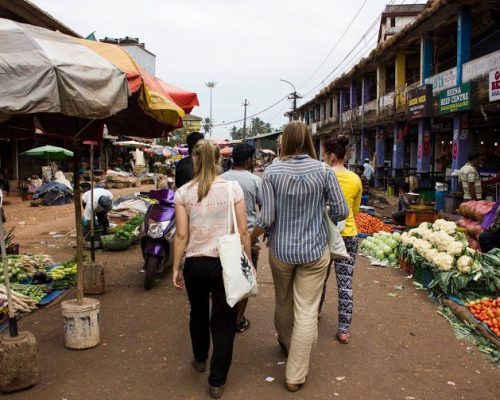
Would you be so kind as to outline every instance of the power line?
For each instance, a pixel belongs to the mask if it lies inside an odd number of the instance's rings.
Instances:
[[[361,43],[375,26],[377,22],[380,18],[380,15],[375,21],[351,50],[336,66],[321,82],[309,91],[303,96],[306,96],[313,92],[322,85],[324,85],[329,77],[338,70],[343,63],[349,58],[354,51]],[[419,15],[416,15],[409,23],[408,25],[413,23]],[[407,0],[403,0],[402,4],[397,5],[398,8],[402,7]],[[363,55],[370,51],[371,51],[371,47],[363,53]],[[415,5],[419,0],[417,0],[411,5]],[[391,5],[396,0],[393,0],[389,5]],[[350,59],[355,59],[356,56]],[[370,41],[374,35],[369,39]]]
[[[368,0],[365,0],[355,14],[346,28],[330,50],[314,71],[306,80],[300,87],[299,89],[303,87],[312,79],[325,63],[336,48],[345,36],[352,25],[359,15],[366,4]],[[391,0],[394,1],[396,0]]]
[[[282,98],[264,109],[247,117],[248,118],[252,118],[257,116],[265,112],[279,104],[288,98],[288,94]],[[236,120],[225,123],[214,125],[214,127],[218,127],[236,124],[244,121],[244,117],[243,119]]]

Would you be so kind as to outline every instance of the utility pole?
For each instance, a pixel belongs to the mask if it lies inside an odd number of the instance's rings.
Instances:
[[[243,139],[246,140],[247,135],[246,128],[247,110],[247,108],[250,104],[247,99],[245,99],[242,105],[244,108],[244,116],[243,133]]]
[[[297,119],[298,119],[297,112],[297,99],[304,97],[297,93],[297,92],[294,85],[290,82],[286,80],[282,79],[279,80],[289,84],[293,89],[293,91],[288,97],[288,99],[293,100],[293,108],[292,115],[294,120]]]
[[[213,81],[210,81],[205,84],[210,90],[210,127],[209,132],[211,138],[212,136],[213,119],[212,116],[212,91],[215,87],[217,83]]]

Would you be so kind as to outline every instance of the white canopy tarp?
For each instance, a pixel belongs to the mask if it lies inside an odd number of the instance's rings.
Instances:
[[[9,115],[35,113],[60,113],[69,116],[91,119],[102,119],[110,116],[127,107],[127,100],[129,92],[126,75],[106,60],[65,34],[34,26],[0,18],[0,121],[6,119]]]

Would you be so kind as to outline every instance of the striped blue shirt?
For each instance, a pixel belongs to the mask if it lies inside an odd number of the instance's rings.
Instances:
[[[269,232],[269,246],[274,256],[284,262],[291,264],[300,264],[309,262],[319,259],[324,253],[327,243],[328,233],[326,223],[323,218],[323,211],[327,201],[329,206],[329,215],[334,223],[345,219],[349,213],[348,207],[334,172],[328,165],[325,170],[324,164],[306,155],[300,155],[288,160],[277,160],[264,170],[263,181],[263,205],[257,225]]]

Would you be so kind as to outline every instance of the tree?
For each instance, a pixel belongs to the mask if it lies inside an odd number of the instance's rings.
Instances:
[[[271,124],[264,121],[257,117],[251,119],[250,124],[251,124],[250,129],[247,136],[251,137],[263,134],[272,132],[273,130]]]
[[[233,126],[230,131],[230,133],[232,140],[238,140],[243,139],[244,136],[242,128],[238,128],[235,126]]]
[[[202,122],[202,129],[203,129],[205,134],[209,133],[211,129],[212,127],[213,129],[213,122],[210,118],[206,117],[208,118],[204,118]]]

